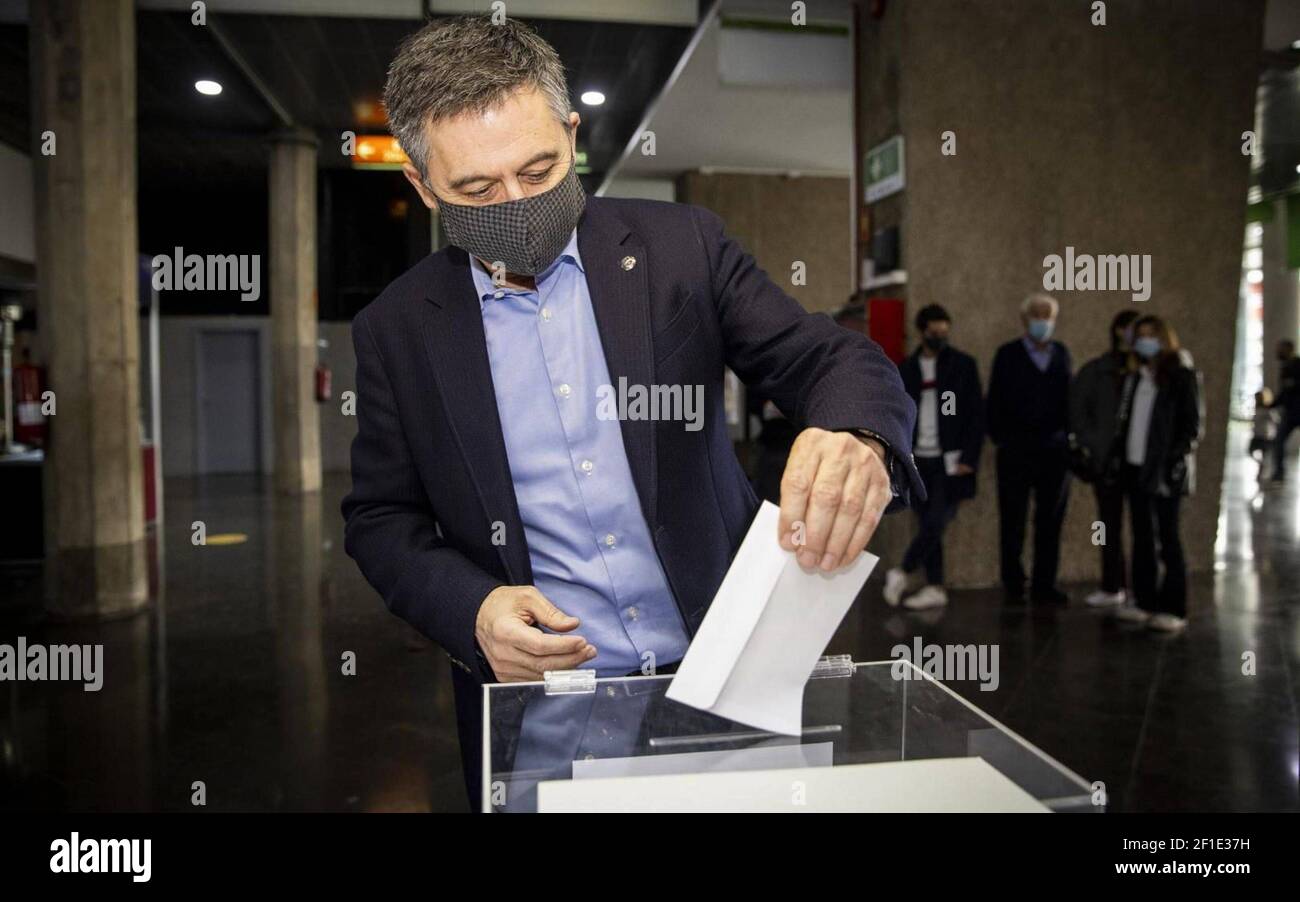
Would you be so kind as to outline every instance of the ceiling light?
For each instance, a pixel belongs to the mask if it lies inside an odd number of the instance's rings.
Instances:
[[[201,94],[212,96],[219,95],[222,91],[222,85],[216,81],[203,79],[195,82],[194,88]]]
[[[592,106],[597,106],[602,105],[605,101],[605,95],[601,92],[592,90],[584,92],[581,96],[581,100],[585,105]]]

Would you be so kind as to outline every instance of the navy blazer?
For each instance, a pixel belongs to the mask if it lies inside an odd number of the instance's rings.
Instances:
[[[959,461],[978,471],[980,458],[985,435],[983,394],[976,361],[972,356],[949,346],[940,351],[936,359],[936,388],[938,407],[939,443],[942,452],[961,451]],[[922,388],[920,357],[921,352],[919,348],[900,364],[900,373],[909,396],[919,405]],[[975,497],[977,490],[976,473],[965,476],[945,476],[948,499],[965,500]],[[948,400],[952,401],[952,414],[943,413]],[[953,393],[950,399],[945,398],[948,392]]]
[[[687,630],[694,635],[759,504],[729,439],[724,407],[724,369],[727,365],[801,427],[872,430],[892,447],[901,504],[910,490],[924,493],[910,456],[915,410],[894,367],[877,344],[821,315],[809,314],[772,282],[734,240],[724,235],[722,220],[702,208],[659,202],[591,197],[578,227],[578,240],[611,383],[704,385],[704,428],[691,432],[675,421],[624,420],[619,425],[642,510]],[[496,679],[475,644],[475,616],[485,596],[498,586],[532,584],[531,567],[497,410],[479,303],[465,251],[451,247],[427,257],[396,280],[354,318],[358,432],[352,446],[352,490],[342,503],[347,550],[392,611],[444,648],[457,666],[479,682]],[[494,543],[494,524],[504,524],[504,543]]]

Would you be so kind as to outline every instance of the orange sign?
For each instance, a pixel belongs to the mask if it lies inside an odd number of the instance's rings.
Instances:
[[[389,135],[368,135],[356,137],[355,151],[351,158],[354,164],[378,164],[399,165],[409,160],[395,138]]]

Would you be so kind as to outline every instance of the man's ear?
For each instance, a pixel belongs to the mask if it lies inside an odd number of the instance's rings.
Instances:
[[[436,197],[428,188],[419,172],[410,162],[402,163],[402,170],[406,178],[416,190],[425,206],[434,211],[438,210]]]
[[[571,152],[576,156],[576,136],[578,127],[581,122],[581,118],[577,111],[571,111],[568,119],[571,144]]]

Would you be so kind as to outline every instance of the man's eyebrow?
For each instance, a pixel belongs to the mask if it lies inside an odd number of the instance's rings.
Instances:
[[[541,152],[528,160],[519,168],[523,170],[542,162],[553,162],[559,159],[559,153],[553,150]],[[454,191],[478,181],[493,181],[492,177],[484,175],[469,175],[453,181],[450,186]]]

